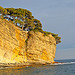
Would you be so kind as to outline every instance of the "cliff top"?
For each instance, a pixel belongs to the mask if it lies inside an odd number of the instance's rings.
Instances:
[[[4,8],[0,6],[0,15],[1,13],[0,18],[5,19],[6,19],[10,22],[14,24],[16,26],[20,28],[18,29],[21,29],[23,31],[29,31],[33,30],[34,31],[38,31],[44,33],[45,36],[46,34],[46,36],[50,34],[55,38],[57,44],[61,42],[61,37],[58,36],[58,34],[50,33],[52,32],[47,32],[42,30],[42,25],[40,21],[34,18],[35,17],[31,15],[33,14],[28,10],[20,8],[14,9],[16,8]]]

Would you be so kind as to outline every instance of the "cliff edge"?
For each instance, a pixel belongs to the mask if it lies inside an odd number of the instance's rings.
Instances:
[[[46,36],[42,33],[41,32],[29,31],[30,32],[26,31],[23,31],[19,28],[15,26],[16,25],[10,23],[9,21],[0,19],[0,63],[40,63],[42,64],[55,62],[54,61],[56,49],[56,42],[54,37],[50,34],[47,36]]]

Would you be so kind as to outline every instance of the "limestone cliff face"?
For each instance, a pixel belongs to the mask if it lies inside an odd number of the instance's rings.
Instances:
[[[32,32],[29,32],[28,37],[27,41],[28,39],[27,44],[27,52],[26,50],[27,55],[27,59],[32,62],[46,63],[50,62],[54,62],[55,55],[56,49],[56,43],[55,39],[52,35],[46,36],[44,36],[44,34],[40,32],[35,32],[31,31]]]
[[[26,63],[24,62],[35,63],[33,62],[37,63],[35,62],[39,63],[37,62],[43,63],[50,62],[48,63],[54,62],[55,55],[56,49],[56,43],[55,39],[52,35],[46,36],[44,36],[44,34],[40,32],[36,32],[32,31],[29,32],[20,30],[20,29],[7,21],[3,20],[0,19],[0,63]]]
[[[25,50],[26,46],[25,48],[26,44],[25,46],[25,41],[27,38],[27,32],[20,31],[19,29],[12,24],[7,21],[3,20],[0,19],[0,63],[9,63],[22,62],[26,61],[26,54]]]

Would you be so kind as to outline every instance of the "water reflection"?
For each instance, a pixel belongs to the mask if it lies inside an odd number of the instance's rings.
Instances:
[[[0,69],[0,75],[55,75],[56,71],[54,70],[56,70],[56,66],[43,66],[39,65],[41,66],[36,66],[28,67],[24,67],[10,68],[6,69],[4,68],[5,69]]]

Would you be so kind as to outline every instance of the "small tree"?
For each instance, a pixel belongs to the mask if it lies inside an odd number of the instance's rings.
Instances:
[[[7,10],[0,6],[0,12],[2,19],[3,17],[4,16],[7,14]]]

